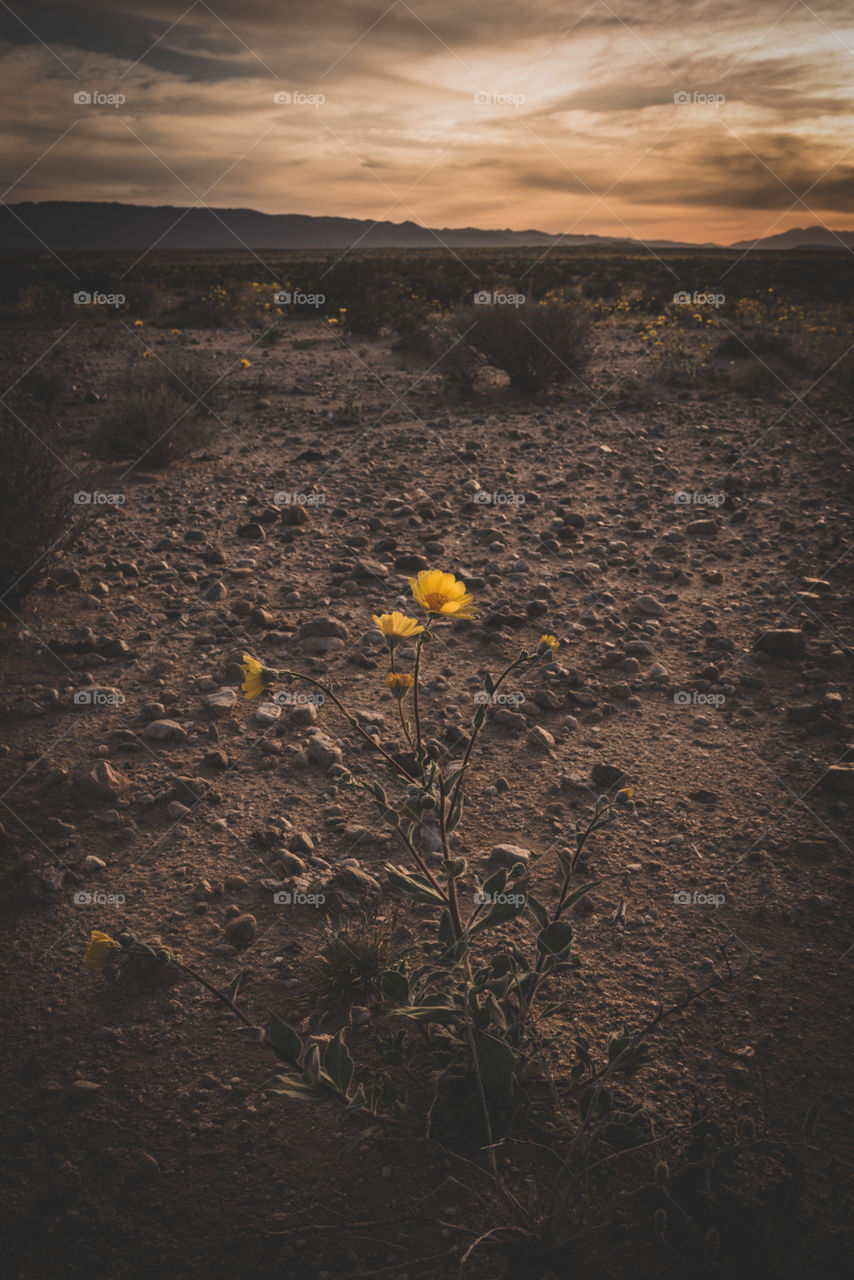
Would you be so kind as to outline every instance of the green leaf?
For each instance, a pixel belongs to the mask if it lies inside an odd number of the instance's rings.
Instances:
[[[343,1040],[343,1031],[339,1030],[335,1037],[327,1044],[323,1059],[324,1069],[334,1083],[342,1098],[346,1098],[354,1067],[353,1061]]]
[[[483,704],[479,704],[475,712],[473,719],[473,726],[476,731],[481,728],[485,720],[486,714],[486,706]]]
[[[385,870],[391,884],[419,901],[435,905],[445,905],[444,899],[425,877],[407,871],[403,868],[385,864]]]
[[[544,929],[548,926],[549,920],[548,913],[544,905],[534,896],[529,894],[527,900],[527,905],[540,928]]]
[[[236,975],[218,994],[233,1002],[235,999],[244,975],[244,971],[239,971]]]
[[[489,672],[485,672],[483,680],[484,688],[487,694],[491,697],[495,690],[495,684]]]
[[[525,892],[520,892],[515,896],[519,898],[518,902],[507,902],[497,903],[486,916],[476,922],[468,931],[468,936],[471,937],[486,929],[494,927],[514,918],[524,910],[527,899]]]
[[[561,908],[561,912],[568,910],[591,891],[602,883],[602,881],[594,881],[580,887],[572,893],[568,895]]]
[[[260,1088],[260,1092],[264,1093],[284,1095],[300,1101],[318,1102],[324,1097],[320,1092],[307,1085],[296,1076],[292,1075],[277,1074],[264,1083]]]
[[[302,1040],[294,1028],[284,1022],[274,1013],[270,1010],[269,1017],[268,1038],[279,1056],[293,1065],[297,1066],[303,1047]]]
[[[394,1000],[402,1004],[408,1004],[410,999],[410,988],[408,980],[404,974],[396,970],[388,970],[381,975],[381,985],[384,993]]]
[[[513,1099],[513,1078],[516,1062],[516,1058],[512,1049],[502,1040],[485,1031],[479,1031],[474,1034],[478,1064],[487,1097],[496,1099],[502,1107],[511,1107]]]
[[[572,926],[565,922],[559,920],[553,922],[539,932],[537,939],[537,947],[541,954],[553,962],[563,958],[571,946],[573,937]]]
[[[460,794],[446,822],[446,830],[450,832],[454,830],[461,819],[463,807],[463,795]]]
[[[459,1006],[450,996],[442,995],[436,995],[431,1003],[391,1011],[391,1016],[405,1017],[422,1025],[426,1025],[433,1022],[450,1024],[460,1021],[463,1015]]]
[[[242,1026],[236,1029],[238,1035],[247,1040],[258,1043],[263,1042],[265,1033],[262,1027],[254,1027]]]
[[[317,1086],[321,1078],[320,1055],[319,1045],[315,1044],[307,1051],[303,1064],[303,1072],[302,1079],[308,1085],[313,1086]]]
[[[506,884],[508,871],[507,868],[501,868],[484,882],[482,888],[482,892],[491,896],[495,894],[499,894],[503,892]]]
[[[437,935],[440,942],[446,946],[453,945],[455,939],[452,918],[449,910],[446,909],[442,911],[439,923]]]

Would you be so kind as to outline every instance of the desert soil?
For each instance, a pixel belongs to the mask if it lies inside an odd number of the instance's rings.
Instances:
[[[243,653],[326,678],[387,742],[399,744],[383,654],[370,614],[409,606],[408,578],[417,567],[446,567],[469,584],[481,616],[443,629],[428,655],[424,713],[442,750],[457,756],[484,668],[493,673],[547,630],[562,639],[557,665],[510,690],[525,697],[489,723],[476,756],[459,848],[482,870],[500,842],[530,849],[534,888],[549,902],[557,884],[556,854],[606,779],[627,775],[635,808],[592,842],[588,865],[601,884],[575,922],[580,971],[557,1065],[569,1065],[577,1033],[601,1048],[610,1030],[640,1025],[724,968],[723,946],[734,976],[658,1030],[652,1063],[632,1085],[664,1143],[686,1126],[696,1089],[720,1121],[755,1116],[771,1136],[796,1145],[807,1108],[819,1107],[808,1201],[818,1213],[840,1169],[851,1172],[850,1050],[852,733],[851,424],[843,406],[656,387],[642,402],[603,393],[639,358],[637,339],[600,338],[594,387],[527,402],[496,386],[465,402],[452,399],[425,362],[391,352],[388,340],[343,339],[318,325],[315,345],[289,338],[263,349],[247,333],[139,335],[116,325],[108,335],[78,327],[61,346],[76,376],[54,412],[53,445],[79,477],[79,491],[122,496],[100,504],[77,550],[58,564],[3,631],[4,1000],[13,1038],[4,1064],[7,1257],[22,1280],[72,1275],[338,1277],[362,1268],[393,1276],[455,1274],[450,1262],[416,1263],[453,1245],[453,1231],[403,1217],[409,1211],[482,1227],[478,1202],[446,1179],[459,1172],[439,1150],[343,1128],[338,1110],[259,1096],[270,1064],[235,1035],[234,1020],[201,988],[110,985],[80,966],[90,929],[162,938],[218,985],[245,969],[244,1005],[262,1021],[268,1008],[316,1035],[335,1033],[350,1012],[318,997],[316,956],[327,932],[358,913],[394,921],[400,946],[415,947],[425,917],[374,888],[391,848],[373,813],[335,783],[335,753],[305,752],[319,728],[356,768],[371,763],[334,709],[275,708],[265,724],[239,693],[235,664]],[[92,463],[84,443],[145,343],[168,365],[199,351],[224,373],[223,427],[207,452],[162,470]],[[296,870],[328,881],[345,857],[365,871],[324,906],[276,904],[271,884]],[[625,1234],[615,1212],[608,1243],[586,1274],[625,1276],[650,1252],[652,1235]],[[58,333],[3,335],[4,383],[32,365]],[[754,649],[766,630],[798,631],[791,657]],[[402,1218],[349,1236],[336,1223]],[[347,1032],[358,1062],[371,1026]]]

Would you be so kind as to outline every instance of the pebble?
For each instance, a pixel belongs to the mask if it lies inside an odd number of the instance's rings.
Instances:
[[[83,873],[87,875],[94,875],[101,871],[106,869],[106,863],[101,859],[94,855],[88,855],[84,860],[82,867]]]
[[[518,863],[528,866],[532,857],[531,851],[513,844],[498,844],[491,849],[490,860],[509,868]]]
[[[555,746],[555,739],[553,735],[542,727],[538,725],[533,727],[528,731],[527,740],[530,746],[536,750],[546,752],[551,752]]]
[[[799,629],[782,629],[766,631],[759,636],[755,643],[755,648],[774,657],[796,659],[803,657],[806,650],[806,638],[804,632]]]
[[[645,594],[638,597],[636,604],[637,609],[649,616],[654,617],[661,617],[664,613],[664,606],[652,595]]]
[[[225,935],[229,942],[235,945],[247,945],[255,939],[257,931],[257,922],[255,917],[248,913],[235,916],[226,926]]]
[[[161,742],[183,742],[187,736],[185,729],[174,720],[161,719],[153,721],[146,725],[144,732],[144,736],[147,740]]]

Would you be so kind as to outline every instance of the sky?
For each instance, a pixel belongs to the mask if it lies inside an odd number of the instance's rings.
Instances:
[[[0,177],[4,201],[89,200],[218,207],[415,222],[437,228],[472,226],[728,243],[818,224],[837,230],[854,230],[854,6],[848,3],[637,0],[375,0],[138,0],[130,6],[111,0],[0,0],[0,79],[7,97]]]

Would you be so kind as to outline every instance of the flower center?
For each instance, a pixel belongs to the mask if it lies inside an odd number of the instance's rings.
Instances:
[[[447,603],[448,598],[443,592],[435,592],[425,595],[425,599],[429,610],[438,611]]]

